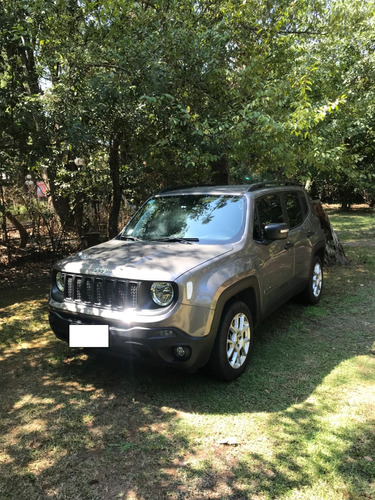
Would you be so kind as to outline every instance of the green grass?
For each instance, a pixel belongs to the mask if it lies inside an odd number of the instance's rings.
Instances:
[[[327,210],[331,222],[335,230],[339,234],[340,241],[373,240],[375,239],[375,209],[354,208],[349,212],[341,212],[337,210]]]
[[[364,499],[375,498],[374,414],[375,406],[374,334],[375,330],[375,246],[344,246],[351,265],[326,269],[324,296],[318,306],[305,307],[297,302],[289,302],[258,328],[250,366],[242,378],[231,384],[218,382],[201,373],[193,375],[138,366],[118,360],[89,356],[81,350],[71,350],[50,333],[47,316],[47,283],[31,283],[22,290],[0,290],[0,499],[24,499],[181,499]],[[340,224],[340,215],[335,215],[335,224]]]

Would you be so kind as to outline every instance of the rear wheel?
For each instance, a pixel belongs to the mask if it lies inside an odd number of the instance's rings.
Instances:
[[[249,308],[242,302],[233,302],[224,312],[219,327],[209,363],[212,373],[218,378],[229,381],[234,380],[240,376],[244,371],[248,363],[253,341],[253,324],[251,314]]]
[[[312,267],[310,273],[309,280],[308,284],[304,290],[301,295],[304,302],[308,304],[316,304],[320,299],[322,293],[323,283],[323,269],[322,262],[319,256],[315,256],[312,263]]]

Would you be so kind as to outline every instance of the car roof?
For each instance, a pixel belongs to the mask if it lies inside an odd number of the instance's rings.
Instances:
[[[165,189],[159,192],[156,196],[180,195],[197,194],[237,195],[242,195],[246,193],[264,191],[274,190],[278,188],[284,188],[288,186],[296,188],[301,188],[301,186],[297,183],[289,181],[272,181],[268,182],[261,182],[252,184],[236,185],[204,186],[206,185],[190,186],[185,186]]]

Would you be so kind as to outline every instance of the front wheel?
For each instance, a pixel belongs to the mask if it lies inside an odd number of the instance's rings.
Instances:
[[[222,380],[231,381],[236,379],[244,372],[249,360],[253,339],[253,324],[251,314],[249,308],[242,302],[233,302],[224,312],[218,330],[214,346],[210,358],[209,365],[214,376]]]
[[[320,299],[322,293],[323,283],[323,269],[322,262],[319,256],[315,256],[312,263],[312,267],[310,272],[308,284],[304,290],[301,295],[304,302],[308,304],[316,304]]]

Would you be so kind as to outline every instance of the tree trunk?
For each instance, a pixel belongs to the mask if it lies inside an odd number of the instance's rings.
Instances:
[[[53,206],[60,220],[61,226],[65,229],[74,229],[74,218],[71,209],[68,197],[62,197],[57,194],[56,179],[56,173],[54,168],[49,169],[49,180],[50,192]]]
[[[110,175],[112,182],[112,186],[113,190],[112,195],[112,205],[110,213],[109,218],[108,232],[109,238],[114,238],[118,233],[118,220],[121,204],[121,195],[122,193],[120,183],[120,176],[119,172],[120,164],[120,158],[119,151],[120,141],[118,137],[114,137],[110,142],[109,162],[110,170]]]
[[[5,215],[9,220],[15,227],[19,233],[20,235],[20,244],[19,248],[23,249],[24,248],[26,247],[27,242],[29,238],[29,236],[26,230],[23,226],[11,212],[7,211],[6,210]]]
[[[229,167],[227,157],[224,155],[217,160],[217,161],[212,164],[212,182],[216,185],[229,185]]]
[[[311,203],[316,214],[320,221],[321,226],[323,229],[326,237],[326,241],[325,264],[329,265],[333,265],[337,264],[342,265],[347,265],[349,262],[346,256],[342,245],[339,241],[338,237],[332,226],[328,216],[325,211],[320,200],[316,200]]]

